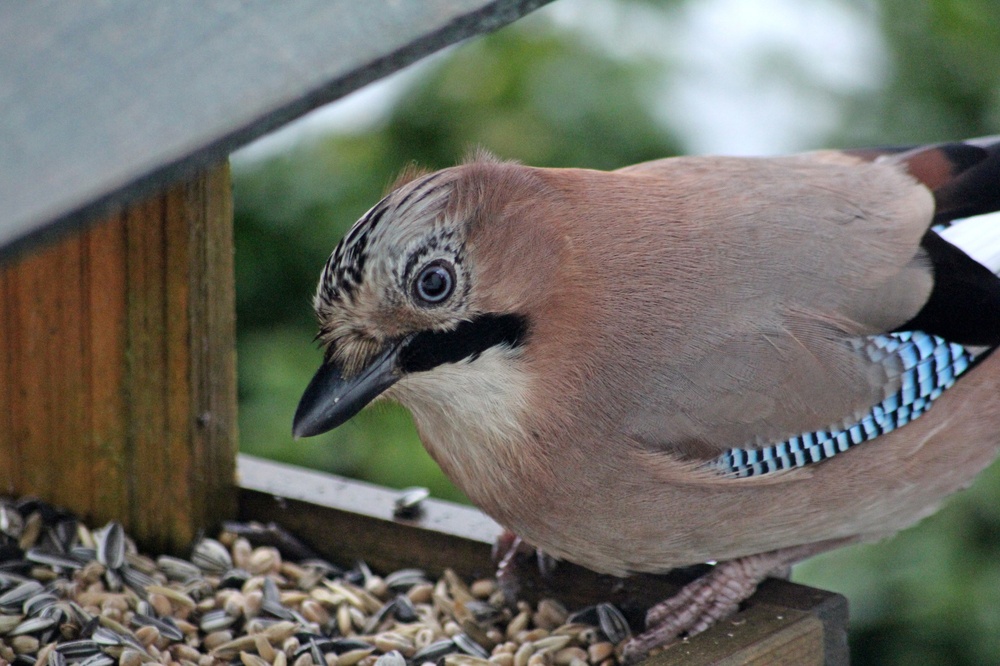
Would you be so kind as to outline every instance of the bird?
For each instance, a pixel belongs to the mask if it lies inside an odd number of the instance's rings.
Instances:
[[[712,562],[711,570],[647,612],[645,629],[621,648],[626,662],[704,630],[735,611],[765,577],[831,548],[887,537],[934,512],[946,496],[965,487],[996,457],[1000,437],[1000,281],[1000,223],[986,214],[1000,209],[1000,141],[1000,136],[925,145],[818,151],[774,157],[680,156],[609,170],[531,167],[477,150],[458,165],[431,173],[410,170],[345,234],[323,268],[314,300],[324,361],[305,390],[292,421],[295,438],[316,435],[341,425],[377,397],[395,400],[410,410],[425,448],[470,500],[512,533],[548,555],[617,577]]]

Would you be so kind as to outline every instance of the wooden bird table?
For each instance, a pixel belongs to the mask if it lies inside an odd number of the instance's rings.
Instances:
[[[0,493],[36,496],[71,510],[93,524],[117,519],[150,552],[182,552],[197,533],[232,517],[280,523],[333,561],[350,563],[359,557],[383,571],[415,565],[437,573],[447,566],[467,575],[489,571],[489,547],[499,528],[476,510],[429,500],[420,520],[401,521],[391,518],[394,491],[237,455],[232,206],[227,160],[229,152],[301,115],[460,39],[501,27],[548,0],[431,0],[385,3],[327,0],[152,3],[138,0],[96,4],[52,0],[0,5]],[[846,664],[846,600],[836,595],[780,581],[768,581],[738,616],[649,660],[649,664]],[[642,605],[663,597],[678,584],[678,577],[641,577],[621,585],[572,566],[559,566],[554,584],[566,601],[583,604],[605,599]]]

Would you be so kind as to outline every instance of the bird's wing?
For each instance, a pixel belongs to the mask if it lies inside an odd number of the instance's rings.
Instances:
[[[636,391],[617,418],[634,440],[744,474],[783,469],[817,461],[914,419],[983,351],[1000,343],[1000,279],[929,227],[1000,208],[1000,139],[896,151],[819,152],[786,158],[751,160],[716,158],[657,161],[619,171],[649,187],[659,179],[673,192],[689,193],[658,204],[669,212],[639,214],[635,234],[652,235],[651,224],[684,226],[683,234],[663,230],[669,250],[661,259],[673,265],[668,269],[625,258],[620,270],[636,271],[633,311],[652,318],[667,310],[674,321],[655,350],[635,339],[618,350],[642,349],[650,358],[608,359],[609,371],[630,373],[606,384],[631,387]],[[639,274],[651,271],[667,275],[659,286]]]

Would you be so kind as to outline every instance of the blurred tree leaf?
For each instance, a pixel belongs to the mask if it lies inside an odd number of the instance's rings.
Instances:
[[[883,34],[892,55],[890,78],[881,90],[854,99],[844,119],[836,143],[854,145],[878,145],[940,141],[995,133],[1000,125],[1000,26],[1000,3],[990,0],[882,0],[878,3]]]

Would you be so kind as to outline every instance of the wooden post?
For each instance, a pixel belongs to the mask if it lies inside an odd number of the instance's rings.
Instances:
[[[92,524],[118,519],[143,546],[159,553],[184,548],[200,530],[235,514],[234,475],[236,444],[235,334],[231,188],[227,164],[221,164],[0,268],[0,493],[36,496],[70,509]]]

